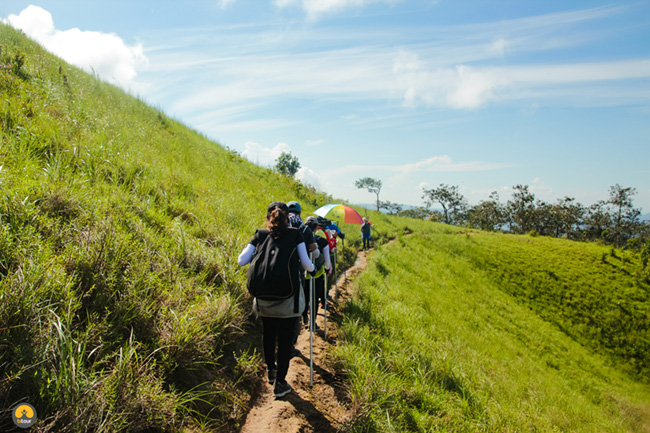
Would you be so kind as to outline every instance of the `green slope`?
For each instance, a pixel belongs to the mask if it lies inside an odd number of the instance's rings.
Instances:
[[[236,431],[261,378],[261,357],[250,348],[258,330],[248,319],[249,303],[241,270],[235,265],[238,252],[262,223],[267,203],[273,200],[301,200],[306,213],[332,199],[251,163],[125,93],[57,59],[13,29],[0,24],[0,411],[0,432],[13,428],[8,410],[21,400],[37,406],[42,431],[171,432]],[[428,222],[394,218],[370,212],[378,245],[399,235],[400,240],[373,253],[369,272],[359,279],[359,297],[348,305],[343,320],[345,342],[338,351],[359,415],[351,429],[370,431],[648,431],[650,398],[641,384],[648,373],[648,277],[634,258],[598,246],[538,238],[468,233]],[[344,262],[350,264],[361,239],[356,225],[347,232]]]
[[[242,272],[237,266],[237,256],[256,228],[262,226],[267,204],[273,200],[301,200],[306,213],[330,199],[298,183],[252,164],[125,93],[59,60],[13,29],[0,24],[0,407],[0,431],[13,427],[8,410],[21,400],[36,406],[41,428],[56,431],[207,431],[237,429],[259,377],[260,359],[247,345],[249,305]],[[359,234],[350,233],[348,244],[358,242]],[[352,260],[351,249],[344,259]]]
[[[384,246],[372,255],[369,270],[357,280],[358,293],[341,318],[344,344],[337,350],[343,373],[348,376],[358,417],[351,431],[393,431],[514,432],[543,431],[602,432],[647,431],[650,426],[650,395],[641,362],[648,354],[635,344],[648,344],[648,279],[638,279],[632,270],[641,270],[641,263],[632,257],[626,259],[625,270],[609,256],[603,261],[608,248],[559,240],[470,232],[428,224],[413,224],[416,233]],[[620,314],[620,309],[636,313]]]

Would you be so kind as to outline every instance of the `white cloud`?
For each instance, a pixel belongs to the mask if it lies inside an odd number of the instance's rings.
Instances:
[[[254,142],[245,142],[245,150],[240,154],[245,158],[254,163],[263,167],[270,167],[274,166],[277,159],[282,153],[291,153],[291,149],[289,145],[285,143],[278,143],[274,148],[268,148]]]
[[[117,35],[91,31],[83,31],[77,28],[62,31],[55,28],[54,22],[51,14],[44,9],[37,6],[30,5],[18,15],[9,15],[7,22],[14,27],[21,30],[41,44],[49,51],[69,62],[89,72],[97,74],[100,78],[127,89],[133,82],[137,75],[137,69],[147,63],[147,59],[143,52],[143,48],[141,44],[129,46]]]
[[[304,184],[310,185],[313,187],[318,189],[321,188],[322,180],[320,176],[314,171],[307,167],[301,167],[296,174],[295,178]]]
[[[290,146],[285,143],[279,143],[275,146],[271,148],[265,147],[255,142],[249,141],[244,144],[245,150],[240,154],[257,165],[264,167],[273,167],[278,157],[283,153],[292,153]],[[310,185],[316,188],[321,188],[322,183],[322,179],[316,172],[309,168],[303,166],[296,173],[295,178],[304,184]]]
[[[313,147],[317,147],[322,145],[326,142],[325,141],[324,139],[319,139],[315,140],[308,140],[304,143],[308,146]]]
[[[414,163],[410,163],[399,165],[350,165],[334,169],[328,174],[342,174],[359,172],[378,171],[393,172],[400,176],[420,172],[473,172],[494,170],[506,168],[511,166],[510,164],[500,163],[493,163],[477,161],[457,162],[447,155],[441,155],[428,158]]]
[[[503,57],[510,44],[510,42],[503,38],[498,38],[500,39],[495,40],[489,45],[487,50],[489,54],[495,55],[499,57]]]
[[[550,201],[554,200],[553,195],[553,188],[545,183],[541,178],[538,177],[534,179],[529,187],[530,192],[534,193],[536,196],[536,198],[545,200]]]
[[[585,63],[527,66],[517,66],[509,68],[495,69],[494,72],[500,74],[507,74],[510,81],[532,85],[538,84],[542,85],[598,82],[599,81],[622,80],[644,78],[650,78],[650,59],[634,59],[619,61]]]
[[[477,109],[495,100],[542,99],[563,100],[585,105],[612,105],[630,103],[647,100],[648,92],[637,89],[613,88],[611,82],[619,82],[622,87],[624,80],[645,79],[650,78],[650,59],[636,59],[606,62],[537,65],[533,66],[524,65],[478,68],[465,65],[458,65],[453,68],[445,67],[434,68],[421,61],[418,54],[402,50],[396,55],[393,65],[397,93],[406,106],[439,106],[457,109]]]
[[[229,6],[234,3],[235,3],[236,0],[218,0],[218,5],[223,9],[227,8]]]
[[[493,98],[493,91],[498,85],[499,80],[496,78],[472,68],[465,66],[458,66],[457,69],[458,80],[454,88],[448,92],[447,99],[449,106],[456,108],[477,108],[483,105],[489,100]]]
[[[403,95],[404,103],[409,106],[414,106],[419,99],[427,99],[431,102],[440,98],[430,94],[430,91],[433,81],[430,73],[426,71],[425,67],[418,54],[405,50],[400,50],[394,61],[392,70],[397,82],[397,88]]]
[[[463,65],[459,65],[454,68],[447,67],[434,69],[429,68],[425,62],[421,61],[419,55],[402,49],[395,58],[393,65],[393,72],[395,76],[398,90],[402,96],[405,104],[409,106],[419,105],[423,103],[430,106],[447,106],[458,109],[469,108],[478,108],[494,97],[494,90],[503,86],[507,83],[504,79],[488,71],[476,69]]]
[[[283,98],[388,104],[392,98],[411,108],[450,108],[458,110],[479,109],[492,103],[541,104],[545,101],[560,104],[592,106],[630,104],[647,101],[648,90],[638,88],[630,80],[648,77],[650,69],[646,59],[607,61],[589,64],[567,63],[528,63],[527,57],[514,57],[540,51],[549,52],[585,43],[578,36],[557,38],[571,23],[596,19],[616,12],[609,10],[589,11],[479,24],[435,28],[421,27],[397,34],[389,30],[358,34],[344,30],[340,33],[315,32],[310,28],[296,33],[279,30],[239,28],[225,32],[225,43],[215,46],[216,52],[195,51],[189,42],[177,43],[184,38],[174,38],[169,48],[150,53],[158,71],[163,67],[167,81],[156,87],[165,93],[184,85],[182,95],[178,93],[172,108],[178,113],[199,115],[212,109],[254,104],[261,106],[272,104]],[[436,37],[431,41],[412,40],[407,35],[431,32]],[[358,114],[347,107],[341,119],[362,123]],[[302,0],[275,1],[278,7],[303,6]],[[506,54],[510,57],[508,63],[493,62],[494,58]],[[192,77],[189,86],[181,81],[188,75]],[[334,43],[338,40],[346,41],[345,47]]]
[[[375,3],[394,3],[396,0],[275,0],[275,5],[280,8],[295,6],[301,7],[306,14],[308,19],[315,20],[325,15],[336,13],[347,9],[363,7],[364,6]]]

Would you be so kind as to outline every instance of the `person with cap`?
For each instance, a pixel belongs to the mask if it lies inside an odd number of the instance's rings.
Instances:
[[[338,232],[331,229],[327,228],[324,230],[326,234],[329,232],[329,238],[328,236],[330,258],[331,264],[331,270],[330,275],[336,276],[337,268],[337,259],[338,249],[337,251],[338,243]],[[335,283],[334,279],[328,279],[328,287],[334,285]]]
[[[296,201],[290,201],[287,203],[289,214],[289,223],[291,227],[298,228],[303,234],[307,248],[307,251],[313,253],[313,260],[319,260],[320,252],[316,243],[313,231],[310,227],[305,224],[301,218],[301,205]],[[302,280],[306,302],[306,307],[302,315],[303,324],[307,324],[310,299],[310,294],[308,286],[306,282],[304,274],[302,274]],[[296,331],[295,341],[297,341],[298,335],[300,332],[300,327]],[[293,349],[294,354],[297,356],[299,355],[298,349]]]
[[[366,249],[371,247],[370,242],[371,244],[372,237],[371,232],[371,228],[372,226],[367,217],[363,217],[363,224],[361,225],[361,229],[363,244],[363,250],[365,251]]]
[[[261,317],[263,325],[263,352],[267,370],[268,382],[274,386],[274,395],[279,398],[289,394],[292,390],[291,386],[286,382],[286,377],[289,367],[295,331],[301,314],[305,307],[304,293],[299,286],[297,290],[298,306],[294,296],[280,300],[274,300],[254,299],[254,312]],[[262,245],[263,240],[270,236],[275,240],[275,244],[278,248],[295,249],[299,253],[290,255],[290,261],[295,260],[294,264],[290,264],[289,269],[296,269],[295,281],[300,281],[298,260],[303,268],[309,272],[314,272],[315,268],[308,256],[302,232],[289,226],[288,217],[288,208],[285,203],[275,201],[268,206],[266,217],[267,222],[266,229],[259,229],[240,254],[238,260],[239,266],[243,266],[251,262],[257,247]]]
[[[314,316],[312,319],[314,322],[314,328],[317,329],[315,318],[317,315],[319,304],[324,307],[325,297],[325,273],[327,272],[328,276],[331,275],[332,268],[330,254],[330,245],[327,239],[319,235],[315,234],[315,239],[321,254],[322,259],[318,260],[316,264],[317,270],[312,276],[307,276],[307,278],[314,278],[315,289],[314,310]],[[318,218],[314,216],[310,216],[305,220],[305,224],[314,232],[319,228]]]
[[[317,246],[314,239],[313,231],[306,226],[303,222],[301,218],[301,205],[296,201],[289,201],[287,204],[289,214],[288,215],[290,228],[291,227],[297,228],[302,231],[305,237],[305,241],[308,252],[314,253],[314,258],[317,258],[319,253]]]

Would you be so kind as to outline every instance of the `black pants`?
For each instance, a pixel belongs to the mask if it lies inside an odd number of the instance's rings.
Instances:
[[[262,317],[263,327],[263,348],[265,361],[268,369],[277,369],[277,381],[284,382],[288,371],[293,343],[296,324],[298,317],[290,318],[276,318]],[[276,361],[276,346],[277,348],[277,364]]]
[[[310,280],[305,278],[303,273],[301,277],[302,284],[305,301],[305,309],[301,315],[306,323],[310,310],[311,292]]]
[[[324,305],[325,297],[325,276],[321,275],[320,277],[316,278],[314,283],[315,285],[315,309],[317,309],[319,303]]]

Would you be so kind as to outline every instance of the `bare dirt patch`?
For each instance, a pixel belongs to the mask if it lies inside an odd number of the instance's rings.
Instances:
[[[272,393],[272,387],[265,383],[251,410],[247,416],[241,433],[301,433],[316,432],[320,433],[341,432],[352,415],[348,409],[349,395],[340,378],[335,375],[331,360],[328,356],[329,349],[337,344],[337,329],[330,319],[327,323],[327,340],[324,339],[324,318],[322,308],[317,317],[317,323],[320,329],[314,333],[313,339],[314,369],[313,386],[310,386],[310,334],[308,329],[303,328],[296,347],[302,352],[302,356],[292,358],[287,380],[295,391],[280,399],[276,399]],[[354,277],[366,267],[366,253],[362,251],[358,253],[355,265],[340,276],[329,292],[328,307],[328,317],[337,311],[339,305],[343,305],[350,295],[349,284]]]

